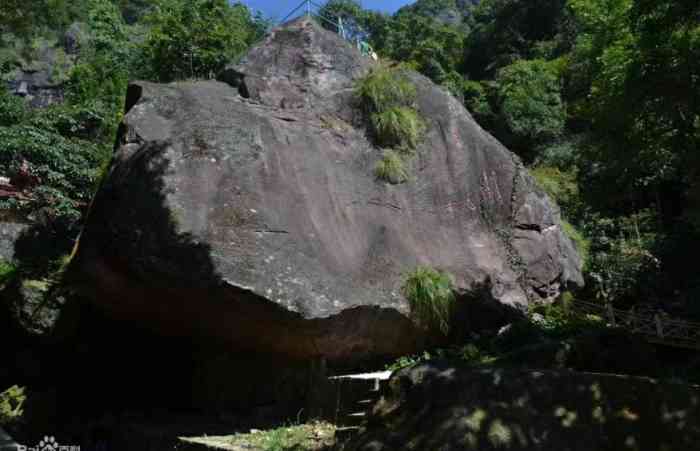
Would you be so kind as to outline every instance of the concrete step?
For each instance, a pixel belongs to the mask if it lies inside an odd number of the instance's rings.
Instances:
[[[1,427],[0,430],[0,451],[17,451],[19,448],[19,444],[14,441],[10,435],[5,432]]]

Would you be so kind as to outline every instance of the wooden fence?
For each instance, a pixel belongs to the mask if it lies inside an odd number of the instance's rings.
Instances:
[[[700,323],[680,320],[669,316],[664,312],[658,311],[648,311],[638,312],[633,308],[626,310],[615,308],[610,305],[581,301],[574,301],[569,307],[570,311],[578,314],[598,316],[606,320],[609,326],[622,328],[634,334],[644,337],[647,341],[670,346],[687,348],[700,350]]]

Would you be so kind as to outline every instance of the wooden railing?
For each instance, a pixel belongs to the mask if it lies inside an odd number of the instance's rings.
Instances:
[[[626,310],[615,308],[608,304],[601,304],[583,301],[574,301],[569,306],[569,312],[585,315],[594,315],[603,318],[609,326],[622,328],[634,334],[642,336],[648,341],[666,345],[700,350],[700,323],[696,322],[685,321],[670,317],[664,312],[660,311],[650,312],[638,312],[633,308]]]

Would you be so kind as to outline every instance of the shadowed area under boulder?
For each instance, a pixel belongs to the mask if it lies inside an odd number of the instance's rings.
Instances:
[[[433,364],[426,364],[399,371],[392,378],[382,400],[377,404],[365,430],[343,449],[347,451],[433,450],[520,450],[535,451],[647,450],[651,451],[695,449],[700,435],[699,418],[700,392],[698,388],[680,384],[661,383],[650,379],[636,377],[559,371],[504,370],[500,369],[478,370]]]
[[[212,337],[227,343],[231,350],[264,352],[299,359],[322,358],[347,365],[375,358],[409,354],[424,346],[426,338],[408,317],[408,303],[401,293],[403,276],[420,264],[453,273],[458,291],[468,293],[471,287],[487,285],[486,296],[505,305],[520,309],[532,301],[551,299],[566,286],[581,284],[580,259],[571,242],[561,231],[558,209],[534,183],[517,158],[479,127],[457,100],[419,74],[408,73],[417,91],[416,107],[428,126],[410,170],[410,181],[394,186],[375,179],[373,169],[383,153],[370,142],[354,103],[354,83],[375,64],[335,34],[302,17],[275,30],[237,65],[227,68],[219,81],[184,82],[164,85],[135,81],[129,88],[126,111],[111,168],[93,202],[70,273],[90,298],[115,318],[138,322],[164,335]]]

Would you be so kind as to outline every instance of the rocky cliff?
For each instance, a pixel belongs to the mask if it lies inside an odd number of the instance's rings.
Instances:
[[[228,68],[218,81],[196,81],[161,85],[136,81],[129,87],[126,110],[111,168],[93,202],[71,270],[92,300],[114,317],[140,323],[167,335],[215,337],[236,349],[281,354],[296,358],[323,357],[335,362],[413,352],[421,346],[422,337],[408,317],[408,304],[401,294],[402,276],[421,264],[452,272],[461,294],[484,285],[490,300],[518,309],[530,302],[551,299],[566,286],[581,284],[580,260],[570,240],[562,233],[558,209],[535,184],[517,158],[480,127],[457,100],[419,74],[409,74],[417,89],[417,107],[428,128],[412,164],[410,181],[394,186],[375,179],[373,169],[382,152],[372,145],[354,103],[353,86],[374,64],[335,34],[301,18],[275,30],[239,63]]]

